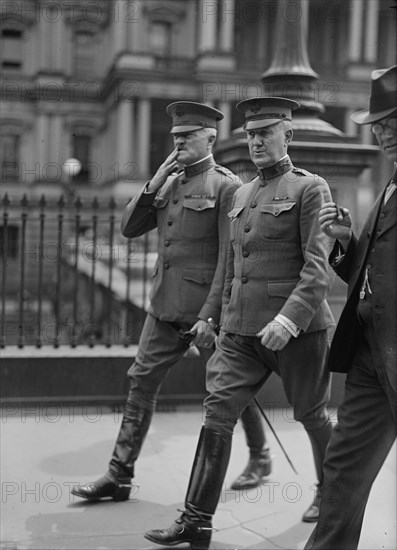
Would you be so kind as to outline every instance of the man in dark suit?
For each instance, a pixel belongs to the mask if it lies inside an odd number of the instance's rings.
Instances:
[[[356,124],[370,124],[384,156],[394,163],[394,175],[376,201],[358,240],[351,230],[351,220],[347,209],[337,207],[334,203],[325,204],[320,211],[320,221],[323,232],[337,240],[330,257],[331,264],[336,272],[348,285],[348,298],[336,330],[330,352],[329,365],[330,371],[347,372],[344,400],[338,410],[338,423],[331,438],[325,458],[323,493],[318,524],[306,545],[305,549],[330,550],[351,550],[357,548],[367,501],[371,487],[396,437],[397,341],[397,203],[396,180],[397,150],[397,65],[388,69],[373,71],[370,109],[354,113],[351,117]]]
[[[169,529],[147,531],[144,537],[159,544],[172,545],[188,542],[195,548],[208,548],[211,538],[212,520],[219,498],[229,460],[233,430],[240,415],[273,371],[280,376],[289,401],[294,408],[294,418],[302,423],[311,442],[318,481],[321,487],[323,458],[331,433],[331,423],[326,408],[329,395],[329,374],[325,366],[329,347],[327,329],[335,323],[325,298],[332,282],[332,271],[327,262],[331,241],[319,228],[318,212],[323,203],[330,202],[331,196],[326,180],[303,169],[294,167],[287,153],[292,136],[292,110],[299,106],[296,102],[282,98],[254,98],[239,103],[237,107],[245,114],[245,126],[251,158],[258,169],[258,177],[237,189],[230,213],[230,238],[225,280],[221,331],[214,354],[207,365],[207,389],[209,393],[204,402],[206,413],[205,423],[201,431],[185,501],[185,511]],[[316,521],[318,513],[318,496],[305,516],[305,521]]]
[[[203,104],[181,101],[168,105],[167,112],[171,118],[175,148],[142,190],[126,207],[122,222],[122,234],[133,239],[157,227],[158,233],[158,256],[153,275],[150,308],[142,331],[135,361],[129,370],[130,388],[121,425],[107,473],[97,481],[73,487],[72,494],[85,499],[97,501],[108,497],[120,502],[129,498],[135,464],[149,428],[160,386],[169,369],[188,351],[189,343],[178,331],[187,332],[186,337],[192,339],[205,362],[213,352],[214,333],[208,319],[219,322],[225,269],[225,254],[229,232],[229,221],[227,215],[230,210],[233,194],[242,182],[229,170],[216,164],[212,154],[217,132],[217,123],[224,115],[218,110]],[[246,432],[251,455],[251,476],[258,481],[270,473],[271,461],[263,427],[254,403],[250,403],[242,415],[243,424],[251,427]]]

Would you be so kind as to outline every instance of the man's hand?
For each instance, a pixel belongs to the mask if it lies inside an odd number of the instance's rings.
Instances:
[[[258,333],[257,332],[257,337],[261,337],[261,344],[269,349],[273,351],[278,351],[284,348],[289,341],[292,335],[284,326],[277,321],[274,320],[269,323]]]
[[[176,159],[179,152],[177,146],[172,152],[166,159],[163,164],[159,167],[156,173],[151,180],[147,188],[147,192],[154,193],[158,191],[166,181],[170,174],[178,169],[178,163]]]
[[[190,332],[195,333],[195,336],[192,342],[193,345],[204,347],[209,347],[213,346],[215,339],[216,335],[211,325],[203,320],[198,320],[195,324],[191,329]]]
[[[321,208],[319,214],[319,219],[321,230],[327,235],[332,238],[339,240],[344,248],[346,249],[351,237],[351,227],[352,221],[350,215],[349,210],[338,206],[333,202],[331,203],[325,203]]]

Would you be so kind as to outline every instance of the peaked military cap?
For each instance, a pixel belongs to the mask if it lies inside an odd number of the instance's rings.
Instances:
[[[351,119],[357,124],[361,125],[374,123],[391,114],[397,110],[397,101],[396,97],[397,91],[397,64],[389,68],[371,71],[371,90],[370,101],[368,110],[361,110],[356,112],[351,115]]]
[[[249,130],[258,129],[270,126],[284,120],[292,121],[292,111],[299,108],[300,104],[294,100],[278,97],[256,97],[240,101],[235,107],[245,115],[245,122],[243,126],[244,130]]]
[[[204,128],[217,128],[217,121],[221,120],[225,117],[219,110],[204,104],[187,101],[179,101],[168,105],[166,109],[167,114],[172,117],[172,124],[171,133],[180,133],[187,132]]]

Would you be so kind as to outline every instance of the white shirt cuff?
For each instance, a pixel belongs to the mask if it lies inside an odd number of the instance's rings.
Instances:
[[[301,329],[293,322],[282,314],[277,314],[274,320],[278,322],[282,325],[292,334],[295,338],[298,337],[301,332]]]

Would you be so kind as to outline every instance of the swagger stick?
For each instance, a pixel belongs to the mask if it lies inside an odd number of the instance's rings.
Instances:
[[[269,420],[266,414],[258,401],[256,397],[255,396],[254,401],[260,412],[262,416],[271,430],[283,453],[291,467],[296,475],[298,475],[298,473],[293,464],[276,433]]]

